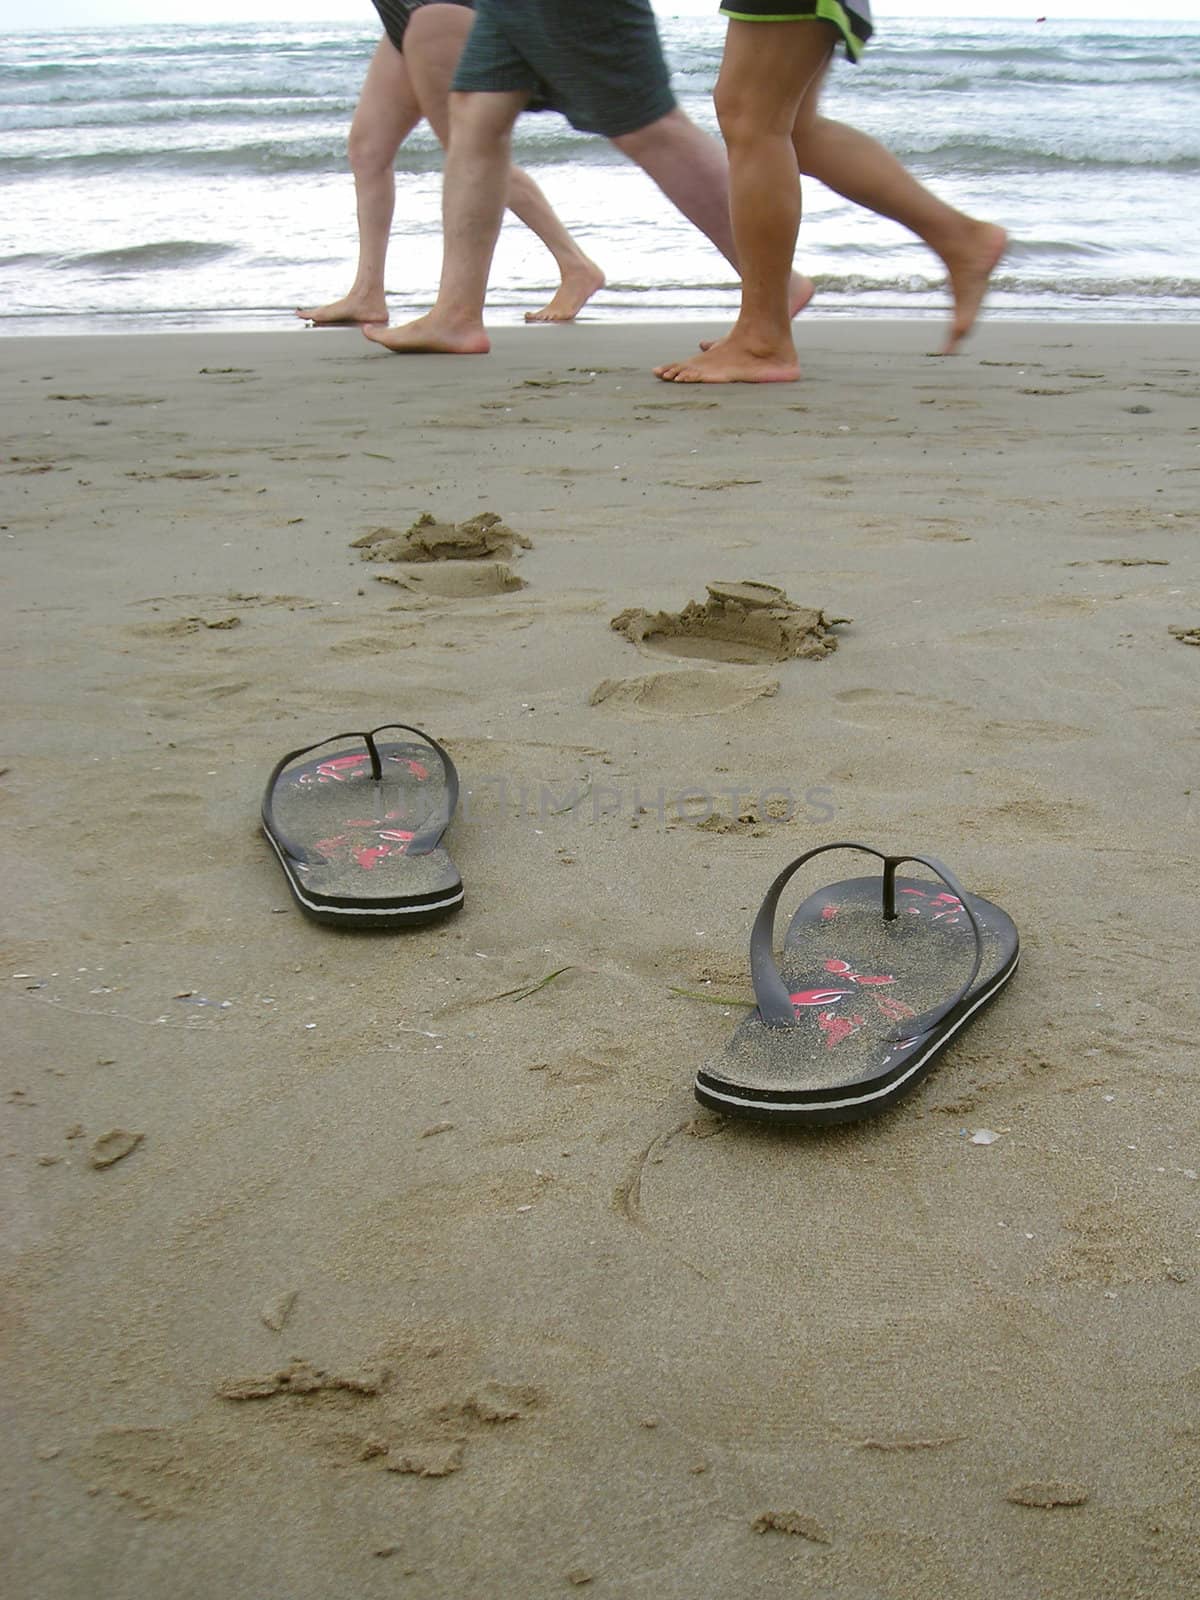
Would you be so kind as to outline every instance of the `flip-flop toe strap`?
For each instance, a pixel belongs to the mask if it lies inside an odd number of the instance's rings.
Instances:
[[[797,1021],[789,990],[780,973],[773,954],[775,920],[780,897],[788,882],[799,868],[818,855],[835,850],[855,850],[872,855],[886,863],[888,857],[872,847],[852,842],[839,842],[813,848],[792,861],[770,885],[753,925],[750,941],[750,962],[752,983],[762,1020],[770,1027],[796,1027]]]
[[[895,915],[895,868],[905,862],[914,862],[926,866],[940,878],[957,898],[966,914],[972,931],[974,943],[974,961],[968,977],[953,996],[942,1004],[906,1021],[903,1026],[886,1035],[889,1042],[898,1042],[918,1039],[949,1019],[961,1006],[974,986],[982,965],[984,951],[982,933],[977,919],[970,906],[967,894],[952,872],[935,858],[913,855],[885,857],[885,915],[890,921]]]
[[[421,828],[417,830],[407,847],[406,854],[410,856],[421,856],[437,847],[456,810],[459,796],[459,779],[457,769],[448,752],[430,735],[422,730],[404,724],[386,724],[372,730],[372,735],[391,730],[407,731],[414,734],[437,754],[442,764],[445,782],[442,801],[434,810]]]
[[[438,845],[457,806],[459,783],[457,769],[448,752],[425,731],[405,724],[385,724],[368,731],[354,731],[337,734],[284,755],[276,764],[267,780],[262,803],[262,820],[267,831],[286,855],[298,864],[313,865],[319,860],[281,829],[274,815],[274,791],[279,777],[292,762],[314,751],[345,740],[359,740],[365,745],[371,765],[371,781],[378,783],[383,777],[382,759],[374,736],[382,732],[396,730],[412,733],[436,753],[443,765],[445,780],[444,799],[409,842],[405,853],[411,856],[426,854]]]
[[[983,946],[981,931],[961,886],[949,869],[932,858],[913,855],[888,856],[874,848],[857,842],[838,842],[816,847],[792,861],[771,884],[754,922],[750,942],[750,961],[752,982],[761,1020],[772,1029],[799,1026],[789,990],[774,958],[774,927],[780,896],[795,872],[814,857],[832,850],[853,850],[872,855],[883,862],[882,913],[887,922],[896,919],[895,880],[897,867],[907,861],[927,866],[958,897],[968,918],[974,938],[975,956],[969,977],[949,1000],[914,1018],[885,1036],[890,1043],[916,1039],[950,1017],[965,999],[974,984],[982,964]]]

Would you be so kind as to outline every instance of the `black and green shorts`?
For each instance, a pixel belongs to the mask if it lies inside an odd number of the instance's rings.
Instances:
[[[477,0],[475,22],[451,86],[458,92],[530,92],[534,109],[558,110],[576,130],[614,139],[637,131],[671,112],[677,106],[649,0],[605,0],[601,7],[592,0]]]
[[[724,0],[720,7],[721,14],[732,20],[754,22],[784,22],[808,20],[824,20],[839,30],[849,59],[856,62],[873,31],[868,0]]]

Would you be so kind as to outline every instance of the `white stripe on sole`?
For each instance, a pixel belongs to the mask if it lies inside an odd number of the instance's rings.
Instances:
[[[733,1106],[744,1107],[771,1112],[814,1112],[859,1106],[897,1093],[931,1056],[941,1049],[981,1006],[987,1002],[1014,974],[1019,963],[1019,953],[1011,967],[988,989],[972,1005],[945,1034],[941,1036],[896,1079],[881,1088],[863,1094],[835,1100],[815,1101],[809,1100],[788,1102],[779,1100],[763,1101],[721,1092],[696,1079],[696,1086],[705,1096]]]
[[[414,916],[449,908],[462,903],[465,897],[465,888],[461,885],[444,899],[405,906],[378,905],[366,902],[355,905],[340,906],[312,900],[305,896],[289,866],[289,861],[271,834],[264,829],[264,834],[274,849],[296,898],[306,907],[323,915],[360,917],[364,915],[394,917]]]

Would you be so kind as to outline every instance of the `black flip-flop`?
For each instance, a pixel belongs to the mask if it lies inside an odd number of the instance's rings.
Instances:
[[[819,1126],[858,1119],[888,1108],[927,1075],[939,1053],[997,994],[1018,966],[1018,931],[1004,910],[964,890],[946,867],[929,857],[889,856],[862,844],[841,843],[816,847],[793,861],[773,882],[755,921],[750,941],[751,973],[758,1008],[740,1024],[722,1053],[697,1073],[694,1093],[703,1104],[724,1113],[765,1121]],[[773,953],[775,915],[782,890],[797,870],[815,856],[836,848],[863,851],[883,861],[883,876],[850,879],[819,890],[800,906],[787,931],[779,965]],[[898,878],[895,869],[904,862],[920,863],[941,880]]]
[[[447,915],[462,906],[465,892],[457,869],[440,842],[457,807],[458,773],[447,751],[426,733],[406,725],[390,724],[369,731],[341,734],[282,756],[268,779],[262,805],[262,828],[278,856],[294,898],[304,912],[321,923],[350,928],[395,928],[419,925]],[[377,743],[376,735],[388,731],[410,733],[420,742]],[[301,760],[336,744],[343,746],[310,760]]]

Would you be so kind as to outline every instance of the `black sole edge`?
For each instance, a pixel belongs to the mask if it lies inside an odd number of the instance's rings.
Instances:
[[[863,1085],[863,1092],[855,1098],[848,1090],[830,1090],[831,1100],[821,1103],[793,1104],[758,1101],[708,1089],[697,1076],[693,1086],[695,1098],[707,1108],[726,1116],[768,1124],[795,1126],[825,1127],[863,1120],[884,1113],[913,1090],[930,1072],[940,1056],[953,1042],[961,1029],[996,998],[1017,970],[1019,953],[1011,964],[944,1037],[937,1041],[901,1079],[881,1093]]]
[[[466,893],[461,883],[456,890],[448,890],[445,897],[431,905],[391,906],[383,910],[351,905],[341,908],[329,907],[305,899],[287,865],[287,861],[273,836],[264,827],[263,834],[273,848],[282,868],[292,899],[305,916],[321,925],[349,930],[395,930],[424,926],[452,915],[463,907]]]
[[[298,906],[308,919],[323,926],[341,929],[345,931],[386,930],[396,931],[424,926],[454,915],[464,905],[464,897],[460,897],[452,904],[431,910],[415,909],[409,912],[383,914],[338,912],[328,913],[315,910],[295,897]]]

